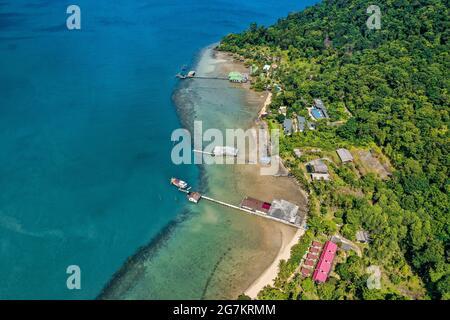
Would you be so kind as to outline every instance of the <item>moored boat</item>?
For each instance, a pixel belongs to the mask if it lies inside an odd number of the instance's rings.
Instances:
[[[171,184],[175,185],[177,187],[182,189],[186,189],[188,186],[188,184],[184,181],[177,178],[173,178],[172,176],[171,180]]]

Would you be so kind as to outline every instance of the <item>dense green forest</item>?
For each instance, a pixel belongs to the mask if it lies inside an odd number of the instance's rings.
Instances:
[[[268,28],[252,24],[246,32],[225,36],[218,49],[232,52],[245,58],[247,63],[260,67],[265,64],[277,65],[270,75],[255,75],[254,89],[273,89],[274,97],[271,107],[273,114],[268,120],[276,125],[284,119],[275,113],[279,106],[288,106],[288,115],[304,115],[314,98],[321,98],[329,109],[330,120],[340,124],[333,126],[319,120],[317,130],[282,138],[281,149],[283,157],[288,159],[294,147],[321,147],[325,152],[340,146],[360,148],[376,148],[389,159],[393,167],[392,177],[383,180],[372,174],[357,177],[354,166],[332,168],[337,178],[330,183],[307,183],[299,161],[293,158],[287,161],[291,171],[310,192],[310,228],[305,236],[293,250],[291,259],[283,263],[275,286],[265,288],[260,294],[259,298],[284,299],[399,299],[403,298],[450,299],[449,192],[449,87],[449,23],[448,0],[380,0],[375,3],[381,10],[381,29],[369,29],[366,24],[368,17],[367,8],[374,3],[364,0],[326,0],[301,12],[291,14]],[[364,250],[363,258],[347,254],[335,268],[336,275],[323,285],[314,284],[311,279],[290,278],[307,245],[305,241],[338,232],[351,238],[359,227],[370,231],[373,240]],[[387,277],[384,289],[379,292],[366,290],[364,267],[374,263],[381,265]],[[339,193],[344,188],[362,191],[359,197],[355,192]]]

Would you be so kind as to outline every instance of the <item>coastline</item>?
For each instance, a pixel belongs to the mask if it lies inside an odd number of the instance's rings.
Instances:
[[[307,208],[307,194],[298,184],[295,178],[286,176],[263,176],[259,175],[259,164],[250,166],[242,165],[235,166],[239,184],[244,188],[252,188],[251,196],[261,199],[270,200],[277,198],[283,198],[298,204],[300,210],[306,218]],[[272,222],[270,227],[273,231],[277,230],[279,238],[279,248],[276,256],[269,260],[267,265],[264,269],[245,290],[244,294],[255,300],[259,292],[267,285],[272,285],[279,272],[279,265],[282,260],[289,260],[291,249],[299,240],[304,233],[304,229],[297,229]],[[251,89],[249,83],[240,84],[246,91],[246,103],[257,103],[260,107],[251,115],[253,123],[252,127],[256,129],[260,126],[267,127],[266,121],[261,120],[261,115],[265,113],[272,100],[272,92],[257,92]],[[240,61],[238,61],[229,53],[214,50],[213,55],[218,61],[222,61],[221,71],[226,72],[233,71],[246,72],[248,68]],[[274,241],[276,232],[272,232],[271,241]],[[255,95],[260,95],[256,99]],[[251,185],[247,183],[250,181]]]
[[[105,299],[234,299],[251,288],[257,293],[259,289],[270,283],[277,276],[279,260],[289,258],[290,247],[297,242],[296,229],[286,225],[207,202],[201,202],[197,205],[186,203],[186,218],[172,228],[169,234],[145,247],[130,258],[128,263],[118,272],[99,297]],[[189,128],[194,120],[202,120],[205,127],[247,129],[261,124],[258,119],[258,114],[267,98],[267,93],[261,93],[250,90],[250,85],[231,84],[227,81],[188,80],[177,91],[174,98],[183,125]],[[215,198],[238,204],[245,196],[254,197],[263,200],[284,199],[298,204],[301,213],[306,214],[307,200],[296,181],[289,177],[261,176],[259,165],[255,164],[239,165],[199,165],[201,182],[199,186],[201,192]],[[210,46],[201,52],[195,68],[199,74],[223,74],[229,69],[245,71],[245,66],[219,54]],[[186,200],[173,190],[174,199],[184,205]]]

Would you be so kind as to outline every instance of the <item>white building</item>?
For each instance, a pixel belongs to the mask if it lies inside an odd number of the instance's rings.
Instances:
[[[227,146],[215,146],[212,153],[213,153],[214,156],[229,156],[236,157],[238,153],[238,149],[233,147]]]

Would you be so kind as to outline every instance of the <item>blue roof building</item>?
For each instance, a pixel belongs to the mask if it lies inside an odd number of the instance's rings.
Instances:
[[[320,110],[315,108],[313,108],[312,110],[311,108],[311,113],[313,117],[317,120],[324,118],[324,117]]]
[[[322,100],[318,99],[314,99],[314,106],[311,111],[311,113],[316,120],[318,120],[324,118],[329,118],[329,116],[327,112],[327,110]]]

